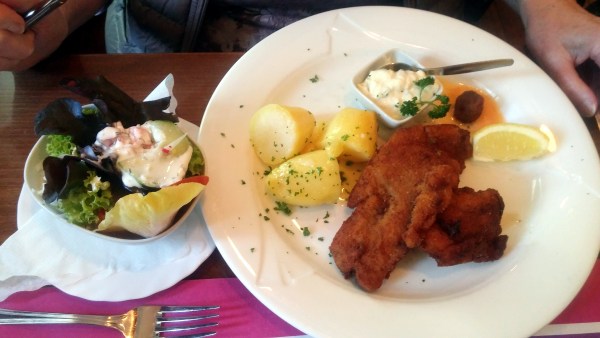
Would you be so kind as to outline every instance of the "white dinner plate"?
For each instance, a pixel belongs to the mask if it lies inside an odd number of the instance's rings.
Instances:
[[[525,56],[501,40],[479,29],[454,19],[428,12],[397,7],[357,7],[323,13],[295,23],[271,35],[249,51],[231,68],[217,88],[207,107],[199,133],[199,142],[205,152],[211,187],[200,202],[207,224],[219,251],[242,282],[257,298],[278,315],[307,334],[319,337],[494,337],[523,337],[534,333],[558,315],[574,297],[590,272],[600,248],[600,166],[596,150],[582,120],[568,99],[548,76]],[[414,253],[401,261],[381,289],[367,294],[341,275],[329,255],[328,246],[340,225],[351,213],[344,203],[306,208],[294,208],[290,217],[276,211],[274,201],[265,194],[262,178],[265,168],[254,153],[249,141],[249,119],[256,110],[269,102],[307,108],[319,119],[326,119],[345,106],[357,106],[358,102],[350,89],[352,76],[367,63],[391,48],[399,48],[425,66],[436,66],[499,58],[513,58],[516,62],[510,67],[452,77],[485,89],[496,99],[507,121],[548,127],[553,131],[558,143],[556,151],[540,159],[522,162],[484,163],[468,160],[460,184],[478,189],[496,188],[506,203],[502,226],[509,239],[504,257],[492,263],[473,263],[441,268],[425,255]],[[303,236],[303,227],[309,227],[310,235]]]
[[[66,293],[86,299],[100,301],[120,301],[145,297],[168,288],[189,275],[199,267],[216,248],[212,240],[198,205],[196,205],[179,227],[165,236],[152,241],[129,243],[125,241],[108,240],[66,227],[64,223],[47,221],[43,226],[55,228],[49,231],[47,239],[49,246],[57,247],[65,255],[65,260],[76,262],[80,268],[76,271],[52,260],[51,264],[57,265],[50,269],[32,269],[36,271],[46,271],[44,276],[39,276]],[[59,217],[44,209],[35,201],[31,191],[24,186],[19,197],[17,215],[17,224],[19,229],[38,212],[47,213],[47,217]],[[180,118],[179,127],[190,135],[198,134],[198,126]],[[49,264],[42,257],[35,264],[44,265]]]

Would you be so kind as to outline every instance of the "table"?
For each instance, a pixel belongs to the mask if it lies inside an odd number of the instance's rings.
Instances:
[[[175,54],[113,55],[92,54],[86,55],[57,55],[42,63],[33,69],[19,73],[0,72],[0,142],[4,145],[2,154],[4,160],[0,170],[0,245],[16,230],[17,201],[23,184],[22,170],[28,153],[37,139],[33,131],[33,121],[35,114],[49,102],[59,97],[71,97],[81,99],[58,85],[59,81],[65,76],[90,77],[102,74],[137,100],[142,100],[167,74],[172,73],[175,78],[174,93],[178,100],[178,116],[199,125],[207,104],[214,90],[229,68],[241,57],[243,53],[202,53],[188,54]],[[187,279],[204,279],[226,277],[235,277],[217,250]],[[523,51],[522,39],[513,30],[519,27],[512,22],[504,22],[500,16],[480,26],[501,37]],[[586,124],[600,153],[600,133],[595,119],[586,119]]]

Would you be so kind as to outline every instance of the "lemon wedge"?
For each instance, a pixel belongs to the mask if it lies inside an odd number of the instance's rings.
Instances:
[[[503,161],[526,160],[532,159],[543,155],[548,152],[550,142],[550,138],[543,132],[539,129],[528,125],[512,123],[499,123],[486,126],[473,133],[472,141],[473,147],[473,159],[480,161]]]

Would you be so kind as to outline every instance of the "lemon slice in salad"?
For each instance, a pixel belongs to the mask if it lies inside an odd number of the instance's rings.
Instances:
[[[125,230],[146,238],[156,236],[170,226],[175,215],[180,208],[191,201],[204,189],[204,185],[190,182],[166,187],[154,192],[149,193],[145,196],[140,193],[129,194],[117,200],[114,207],[106,213],[105,218],[98,226],[97,231],[120,231]]]
[[[473,159],[481,161],[502,161],[527,160],[539,157],[548,152],[550,143],[550,139],[547,134],[543,132],[539,129],[528,125],[512,123],[499,123],[486,126],[473,133],[472,141],[473,147]]]

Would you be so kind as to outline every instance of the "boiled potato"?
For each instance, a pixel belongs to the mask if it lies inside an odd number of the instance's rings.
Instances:
[[[277,165],[287,160],[300,153],[307,143],[310,138],[315,126],[315,119],[311,112],[305,109],[298,107],[290,107],[277,104],[268,104],[256,111],[252,117],[250,123],[250,141],[256,153],[263,163],[272,166]]]
[[[344,108],[336,114],[327,126],[322,141],[322,146],[332,157],[343,157],[348,160],[359,162],[368,161],[374,154],[376,149],[377,135],[377,124],[375,112],[351,108]]]
[[[266,180],[267,190],[272,194],[275,199],[291,205],[308,206],[336,202],[340,195],[341,191],[341,181],[338,160],[330,156],[325,150],[318,150],[307,153],[294,157],[275,168],[266,176]]]
[[[324,135],[326,129],[327,123],[326,121],[317,121],[314,129],[312,134],[304,148],[300,153],[306,153],[317,150],[322,150],[322,142]]]

